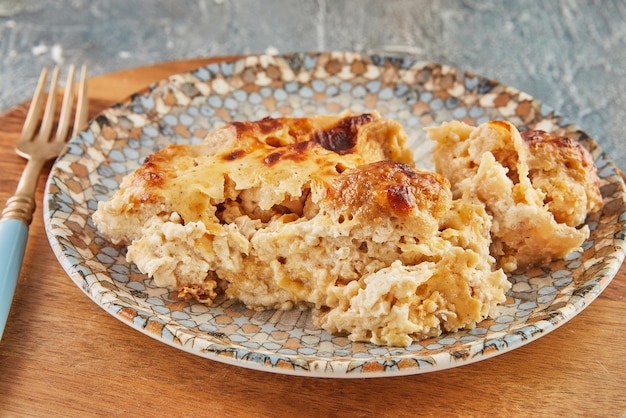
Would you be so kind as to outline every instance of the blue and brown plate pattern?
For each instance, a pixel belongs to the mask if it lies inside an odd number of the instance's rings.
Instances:
[[[287,374],[330,377],[376,377],[423,373],[467,364],[513,350],[552,331],[582,311],[604,290],[623,262],[626,209],[624,184],[616,168],[592,138],[529,95],[488,79],[439,64],[417,62],[412,58],[343,53],[307,53],[276,56],[260,55],[209,65],[165,79],[98,115],[55,162],[47,184],[45,202],[45,224],[52,248],[69,277],[99,306],[128,325],[160,341],[199,356],[239,366]],[[99,202],[111,196],[125,175],[141,165],[146,156],[171,143],[198,143],[210,131],[230,121],[341,112],[348,109],[358,113],[377,110],[382,116],[398,120],[409,134],[418,167],[432,168],[430,146],[422,128],[455,119],[476,125],[491,119],[508,119],[520,129],[541,129],[566,135],[581,142],[591,152],[599,171],[605,208],[586,219],[592,233],[581,249],[552,264],[509,277],[512,287],[498,317],[481,321],[475,329],[449,333],[402,348],[350,342],[346,337],[329,334],[315,326],[307,310],[253,312],[234,300],[220,299],[213,307],[177,299],[176,292],[154,286],[153,282],[125,260],[125,247],[113,245],[95,230],[91,217]]]

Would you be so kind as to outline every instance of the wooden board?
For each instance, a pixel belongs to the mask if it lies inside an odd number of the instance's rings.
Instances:
[[[25,260],[8,323],[0,347],[0,416],[91,416],[95,415],[160,416],[422,416],[543,415],[620,416],[626,413],[626,326],[624,298],[626,291],[626,271],[623,267],[605,292],[582,313],[554,332],[514,351],[485,361],[453,369],[413,376],[378,379],[343,380],[307,378],[266,373],[226,365],[177,350],[140,333],[117,320],[95,304],[77,288],[61,268],[49,246],[43,226],[41,209],[38,207],[31,229]],[[92,78],[89,83],[91,117],[112,104],[168,75],[192,69],[220,58],[206,58],[131,69]],[[0,202],[4,203],[14,191],[25,162],[12,152],[27,110],[27,103],[0,113]],[[38,189],[38,202],[42,201],[45,179],[42,175]]]

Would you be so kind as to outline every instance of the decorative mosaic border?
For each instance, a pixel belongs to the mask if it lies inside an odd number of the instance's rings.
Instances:
[[[278,56],[255,56],[206,66],[161,81],[98,115],[57,160],[48,179],[44,211],[46,228],[53,250],[72,280],[103,309],[132,327],[164,343],[207,358],[239,366],[288,374],[330,377],[374,377],[422,373],[467,364],[509,351],[548,333],[576,315],[599,295],[617,272],[623,260],[626,213],[625,186],[615,167],[593,139],[527,94],[479,76],[442,65],[416,62],[410,57],[369,56],[353,53],[307,53]],[[169,143],[199,143],[206,133],[230,121],[339,112],[348,109],[357,112],[376,110],[386,117],[397,119],[406,127],[418,166],[431,169],[430,146],[421,128],[456,118],[475,125],[491,119],[507,119],[522,129],[556,131],[580,141],[591,151],[600,172],[604,209],[587,220],[592,234],[581,250],[545,268],[510,277],[513,286],[498,318],[482,321],[476,328],[422,341],[402,349],[350,342],[346,337],[327,334],[314,325],[307,311],[253,312],[235,301],[223,300],[210,308],[198,303],[178,300],[175,293],[158,287],[125,261],[125,248],[112,245],[95,230],[91,217],[99,201],[106,199],[117,189],[123,176],[140,165],[145,157]]]

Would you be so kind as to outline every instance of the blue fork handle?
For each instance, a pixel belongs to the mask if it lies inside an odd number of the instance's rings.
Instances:
[[[2,337],[5,327],[11,306],[24,255],[28,234],[28,226],[20,220],[14,219],[5,219],[0,222],[0,340]]]

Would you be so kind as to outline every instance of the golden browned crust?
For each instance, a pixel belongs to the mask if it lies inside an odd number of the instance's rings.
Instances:
[[[386,160],[360,166],[340,174],[335,182],[330,199],[338,203],[339,207],[345,207],[352,212],[357,211],[367,213],[366,218],[375,219],[383,215],[407,216],[413,211],[426,210],[430,211],[435,207],[440,210],[434,211],[434,215],[439,218],[441,210],[437,205],[442,195],[448,187],[448,180],[436,173],[424,171],[418,171],[404,164]]]
[[[400,220],[395,228],[405,228],[411,230],[415,237],[421,239],[432,236],[439,229],[440,221],[449,209],[451,200],[449,180],[437,173],[413,169],[405,164],[386,160],[359,166],[341,173],[332,184],[324,201],[330,213],[334,213],[337,221],[356,218],[365,225],[375,225],[392,218]]]
[[[208,225],[216,221],[216,212],[220,203],[229,206],[238,199],[245,199],[262,188],[266,191],[257,197],[255,203],[241,208],[253,217],[267,220],[300,200],[311,182],[327,183],[340,172],[368,162],[390,159],[413,165],[412,152],[406,147],[407,135],[398,123],[373,113],[361,115],[348,114],[337,116],[324,115],[307,118],[268,118],[254,122],[233,122],[209,134],[200,146],[171,145],[149,156],[142,167],[123,181],[119,198],[94,216],[97,221],[106,211],[125,214],[125,225],[102,226],[114,242],[131,242],[148,220],[154,215],[177,212],[185,222],[201,221]]]
[[[544,201],[548,206],[558,222],[573,226],[578,226],[583,222],[587,214],[598,210],[602,205],[602,198],[599,187],[599,179],[595,165],[588,151],[579,143],[567,137],[549,133],[539,130],[529,130],[521,132],[521,136],[529,150],[528,164],[529,168],[529,176],[533,185],[542,190],[546,194]],[[577,202],[586,201],[586,204],[577,210]],[[586,199],[581,199],[579,194],[583,194]]]

